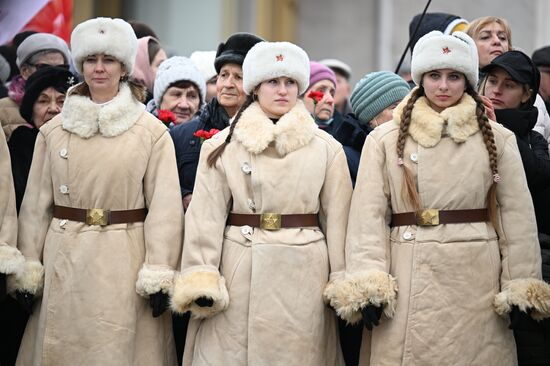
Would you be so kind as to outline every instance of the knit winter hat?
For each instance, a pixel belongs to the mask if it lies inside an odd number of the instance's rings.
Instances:
[[[432,70],[443,69],[451,69],[463,73],[471,86],[476,89],[478,81],[478,57],[477,48],[473,40],[466,33],[460,32],[455,32],[451,35],[444,35],[439,31],[432,31],[419,39],[413,51],[411,63],[411,72],[413,80],[417,85],[421,84],[423,74]]]
[[[367,74],[357,83],[350,97],[350,103],[353,111],[358,119],[364,123],[368,123],[385,109],[394,103],[400,101],[410,92],[410,88],[407,82],[395,73],[388,71],[380,71]]]
[[[316,83],[322,80],[328,80],[334,84],[335,88],[337,84],[336,81],[336,76],[334,72],[328,67],[318,62],[314,61],[310,61],[310,72],[309,85],[312,86]]]
[[[132,74],[137,52],[137,38],[131,26],[125,20],[114,18],[116,19],[100,17],[91,19],[77,25],[71,35],[71,46],[74,65],[77,71],[82,74],[82,63],[87,56],[97,54],[106,54],[114,57],[124,65],[128,74]]]
[[[203,76],[206,82],[211,79],[218,74],[214,66],[214,62],[216,55],[216,51],[194,51],[190,56],[190,58],[195,64]]]
[[[248,51],[257,43],[263,41],[263,39],[255,35],[248,33],[243,32],[239,33],[236,33],[230,36],[225,43],[220,43],[217,50],[214,65],[218,75],[223,65],[229,63],[234,63],[232,64],[242,65]]]
[[[309,58],[306,52],[301,48],[296,45],[289,42],[266,42],[264,41],[257,44],[250,49],[245,58],[243,64],[243,88],[246,94],[251,94],[255,87],[266,80],[283,76],[291,78],[297,82],[300,95],[307,90],[309,84],[310,68]]]
[[[70,51],[65,41],[59,37],[52,34],[44,33],[35,33],[26,38],[19,46],[17,49],[17,56],[16,63],[19,68],[35,54],[42,51],[56,51],[62,54],[67,65],[70,59]]]
[[[158,40],[150,36],[146,36],[138,39],[137,42],[137,51],[136,58],[133,71],[130,78],[145,86],[148,91],[152,93],[155,78],[155,74],[152,69],[150,60],[149,51],[149,42],[155,42],[159,43]]]
[[[71,86],[76,83],[76,77],[68,70],[64,68],[55,66],[47,66],[39,69],[30,76],[25,85],[25,92],[19,110],[22,117],[29,123],[34,124],[32,120],[33,114],[33,108],[36,101],[42,92],[47,88],[52,87],[60,93],[66,93]]]
[[[186,80],[191,82],[197,86],[201,97],[201,103],[204,103],[206,91],[206,84],[204,79],[200,72],[192,61],[188,58],[181,56],[174,56],[162,62],[159,67],[155,79],[153,97],[157,108],[160,108],[163,95],[170,86],[173,83]]]

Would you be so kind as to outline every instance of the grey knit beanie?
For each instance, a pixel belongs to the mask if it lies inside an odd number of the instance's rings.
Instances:
[[[195,65],[189,58],[181,56],[174,56],[162,62],[159,67],[156,75],[153,92],[154,98],[157,108],[160,108],[162,97],[170,85],[176,82],[185,80],[191,82],[196,85],[201,97],[201,103],[205,103],[206,85],[204,78],[197,67]]]
[[[358,119],[363,123],[367,123],[392,104],[401,100],[409,93],[410,88],[407,82],[395,73],[387,71],[379,71],[365,75],[356,85],[350,97],[350,101],[352,109]]]

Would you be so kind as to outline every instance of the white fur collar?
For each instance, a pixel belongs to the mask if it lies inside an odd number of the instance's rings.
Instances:
[[[257,102],[250,105],[242,114],[236,126],[233,134],[234,138],[238,141],[251,153],[256,154],[260,153],[267,148],[270,143],[274,141],[274,147],[279,155],[283,156],[308,144],[313,137],[318,128],[313,119],[301,100],[298,100],[296,105],[288,112],[280,118],[276,125],[267,117]]]
[[[99,131],[103,136],[112,137],[119,135],[131,128],[143,113],[144,109],[144,105],[136,100],[132,95],[129,86],[124,83],[120,85],[119,93],[114,97],[112,101],[104,105],[99,105],[95,103],[87,96],[72,95],[67,98],[64,104],[61,114],[63,128],[68,131],[74,133],[83,138],[90,138]]]
[[[461,143],[466,141],[468,137],[479,131],[479,126],[476,115],[476,103],[472,97],[465,93],[457,105],[447,108],[440,113],[437,112],[430,107],[425,97],[420,97],[415,103],[411,115],[411,122],[408,131],[410,135],[416,142],[425,147],[432,147],[438,144],[443,135],[449,135],[456,143]],[[400,125],[402,112],[409,98],[409,94],[396,108],[394,112],[394,118]]]

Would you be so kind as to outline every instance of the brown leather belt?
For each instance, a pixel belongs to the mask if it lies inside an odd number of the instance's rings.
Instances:
[[[433,226],[443,224],[465,223],[476,222],[484,222],[489,221],[489,217],[488,210],[485,208],[483,209],[451,210],[426,209],[415,212],[397,213],[392,215],[392,219],[391,226],[406,226],[410,225],[427,226]]]
[[[282,228],[311,227],[319,227],[318,214],[277,214],[273,213],[255,214],[244,214],[230,213],[227,220],[227,225],[240,226],[248,225],[249,226],[270,230],[276,230]]]
[[[138,209],[115,211],[100,209],[88,209],[74,208],[54,205],[53,212],[53,216],[59,219],[67,219],[67,220],[83,222],[89,225],[98,225],[103,226],[113,224],[125,223],[142,222],[144,221],[147,215],[147,208]]]

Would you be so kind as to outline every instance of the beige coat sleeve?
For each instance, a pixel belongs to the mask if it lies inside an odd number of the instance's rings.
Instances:
[[[212,316],[228,307],[229,297],[224,279],[219,272],[224,232],[231,201],[231,194],[227,181],[221,157],[214,167],[209,167],[206,160],[211,151],[219,145],[219,141],[209,140],[202,145],[192,201],[186,214],[185,235],[182,257],[181,274],[176,276],[172,300],[172,309],[176,312],[183,313],[190,310],[195,317],[203,318]],[[194,301],[201,297],[211,298],[214,302],[213,307],[199,307]],[[219,140],[225,140],[225,133]]]
[[[366,140],[362,152],[356,183],[351,202],[346,241],[346,274],[345,279],[334,284],[331,288],[327,288],[325,295],[329,300],[331,305],[341,318],[351,323],[358,322],[361,318],[360,309],[370,304],[384,307],[384,311],[388,317],[392,317],[395,310],[397,282],[389,273],[390,241],[389,214],[391,210],[389,185],[385,162],[385,154],[378,141],[369,135]]]
[[[0,226],[0,273],[5,274],[11,274],[20,273],[23,268],[24,258],[16,247],[17,233],[17,217],[15,203],[15,197],[9,152],[4,134],[0,129]]]
[[[136,283],[136,289],[139,294],[145,297],[158,292],[169,293],[173,287],[174,270],[180,258],[183,236],[183,209],[179,187],[179,180],[173,142],[167,130],[154,143],[144,178],[144,192],[148,213],[144,223],[144,232],[146,252],[144,264],[138,275],[138,279]]]
[[[352,191],[352,185],[346,158],[342,147],[338,146],[338,149],[329,164],[320,196],[320,210],[319,214],[321,227],[326,236],[330,268],[330,282],[339,278],[343,278],[345,269],[345,261],[344,252],[347,224],[350,203]]]
[[[43,134],[39,132],[35,145],[34,152],[26,189],[19,214],[18,247],[25,258],[24,270],[20,276],[14,276],[14,282],[9,285],[10,291],[17,290],[25,291],[35,295],[42,292],[44,277],[44,271],[42,263],[43,249],[47,232],[52,218],[53,204],[53,187],[47,145]]]
[[[497,200],[499,208],[499,222],[500,226],[499,241],[502,268],[501,275],[501,292],[495,297],[495,307],[498,313],[505,314],[511,310],[511,306],[515,305],[524,311],[529,308],[533,309],[531,315],[535,318],[542,318],[550,316],[550,286],[541,280],[541,255],[538,240],[534,210],[516,140],[514,135],[509,135],[506,140],[498,164],[501,180],[497,186]]]

